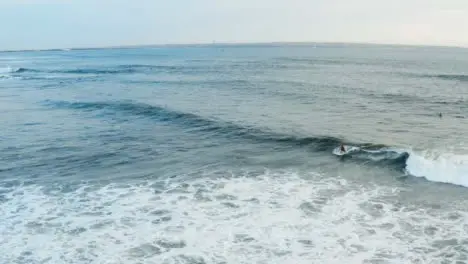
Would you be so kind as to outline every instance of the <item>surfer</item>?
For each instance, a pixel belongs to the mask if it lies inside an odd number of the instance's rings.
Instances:
[[[343,154],[345,151],[346,151],[344,145],[342,144],[341,143],[340,150]]]

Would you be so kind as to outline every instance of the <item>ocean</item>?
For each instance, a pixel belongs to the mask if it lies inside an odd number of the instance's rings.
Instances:
[[[460,48],[316,43],[312,44],[261,44],[161,46],[122,48],[0,52],[0,263],[185,263],[189,264],[272,263],[466,263],[468,259],[468,50]],[[342,156],[335,154],[341,144],[355,149]]]

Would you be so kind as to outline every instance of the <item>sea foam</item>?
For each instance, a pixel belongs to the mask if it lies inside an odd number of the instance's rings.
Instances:
[[[454,213],[447,208],[426,208],[397,202],[401,189],[375,185],[364,186],[338,178],[326,178],[316,174],[302,175],[291,172],[268,172],[257,177],[233,177],[226,172],[227,177],[217,178],[206,176],[198,179],[179,182],[158,182],[123,185],[114,184],[101,187],[84,186],[71,192],[48,191],[38,186],[31,186],[2,190],[2,205],[0,209],[0,246],[3,250],[0,259],[1,263],[77,263],[286,263],[423,263],[445,259],[460,260],[468,258],[462,246],[466,241],[466,211]]]

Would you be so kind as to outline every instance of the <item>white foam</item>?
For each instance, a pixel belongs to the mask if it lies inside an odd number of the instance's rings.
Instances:
[[[18,68],[14,68],[7,66],[9,67],[6,67],[0,68],[0,74],[8,73],[12,73],[18,71]]]
[[[47,193],[38,186],[21,187],[11,191],[1,190],[4,196],[0,208],[0,263],[230,263],[289,263],[293,264],[312,263],[426,263],[432,261],[466,259],[466,255],[459,245],[466,237],[466,212],[457,212],[458,218],[445,217],[452,211],[445,209],[425,209],[396,203],[398,190],[388,187],[362,186],[337,178],[323,178],[318,175],[300,177],[293,173],[270,173],[257,177],[212,179],[204,178],[183,183],[167,183],[163,188],[155,187],[162,183],[150,183],[128,186],[109,185],[101,188],[86,186],[72,192]]]
[[[455,154],[449,153],[443,153],[443,154],[432,151],[426,151],[419,153],[412,151],[407,161],[407,165],[406,169],[410,175],[427,178],[425,179],[436,182],[447,183],[468,187],[468,155]]]
[[[19,77],[14,77],[11,75],[10,74],[15,72],[19,70],[19,68],[14,68],[7,66],[9,67],[0,67],[0,79],[8,79],[17,78]]]

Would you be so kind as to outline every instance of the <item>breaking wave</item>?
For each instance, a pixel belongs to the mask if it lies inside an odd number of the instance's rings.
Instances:
[[[124,118],[124,121],[129,120],[124,114],[141,116],[152,119],[158,122],[163,122],[182,127],[191,133],[200,133],[204,135],[234,139],[240,139],[252,141],[256,143],[271,143],[293,148],[301,147],[316,152],[322,152],[326,155],[335,155],[339,144],[344,144],[355,149],[344,155],[337,155],[338,160],[345,162],[351,162],[396,169],[413,176],[423,177],[430,181],[455,184],[468,187],[468,180],[465,179],[468,174],[468,155],[451,155],[447,154],[437,155],[430,155],[426,152],[420,153],[412,150],[373,143],[363,143],[349,142],[344,139],[328,136],[304,137],[279,133],[264,128],[252,127],[242,125],[213,118],[204,117],[196,114],[177,111],[163,107],[128,101],[124,102],[82,102],[46,101],[49,106],[60,108],[65,108],[90,112],[100,111],[98,116],[102,117],[107,115],[113,118]]]
[[[453,184],[468,187],[468,155],[464,155],[449,153],[439,153],[427,150],[419,153],[411,153],[406,163],[407,164],[406,169],[410,175],[418,177],[423,177],[430,181]]]

